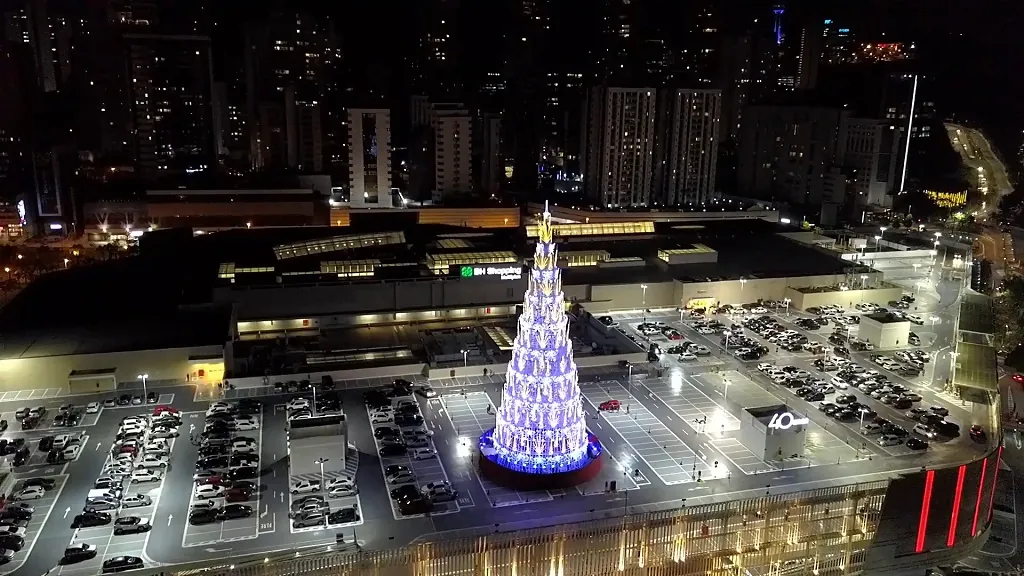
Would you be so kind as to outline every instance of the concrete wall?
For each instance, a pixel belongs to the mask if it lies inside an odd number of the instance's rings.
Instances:
[[[214,299],[217,303],[229,302],[237,305],[239,320],[253,320],[283,318],[308,318],[336,314],[356,314],[363,315],[376,312],[393,312],[443,308],[453,308],[522,303],[528,281],[525,274],[520,280],[502,280],[488,277],[454,278],[387,283],[328,284],[292,286],[283,292],[280,286],[253,288],[222,287],[215,290]]]
[[[679,305],[675,297],[675,281],[656,283],[647,283],[648,287],[645,298],[639,282],[626,284],[606,285],[594,285],[590,287],[589,300],[586,304],[586,309],[594,314],[599,314],[612,309],[629,309],[675,307]]]
[[[888,302],[894,300],[900,300],[903,292],[902,287],[894,287],[860,290],[853,290],[805,293],[793,288],[788,288],[785,293],[785,297],[790,298],[792,309],[805,310],[810,307],[821,307],[827,305],[837,305],[848,307],[859,303],[868,302],[888,307]]]
[[[929,258],[935,255],[937,251],[930,249],[921,249],[919,250],[900,250],[877,252],[866,251],[863,255],[859,253],[846,253],[841,256],[842,259],[857,262],[865,262],[869,263],[874,260],[883,260],[925,258]]]
[[[201,347],[79,355],[0,360],[0,391],[46,388],[69,388],[68,376],[72,370],[115,368],[118,382],[136,381],[139,374],[146,373],[150,384],[165,382],[184,382],[190,370],[189,357],[223,354],[223,346]]]
[[[271,386],[274,382],[292,380],[309,377],[312,382],[319,382],[324,375],[330,375],[335,382],[346,380],[373,378],[392,378],[405,377],[426,374],[427,364],[405,364],[401,365],[385,366],[345,370],[317,371],[307,373],[272,376],[268,378]],[[264,385],[262,376],[251,377],[229,378],[230,383],[239,388],[248,387],[258,387]]]

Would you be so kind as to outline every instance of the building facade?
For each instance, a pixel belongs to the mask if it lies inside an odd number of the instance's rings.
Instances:
[[[655,203],[670,206],[705,203],[714,198],[716,191],[716,173],[722,104],[722,91],[715,89],[672,89],[660,91],[658,97],[655,149],[654,186]]]
[[[213,170],[219,145],[214,140],[214,122],[212,65],[209,37],[197,36],[145,34],[126,34],[125,41],[129,60],[128,73],[132,94],[131,114],[137,169],[145,177]]]
[[[473,145],[477,159],[476,165],[477,185],[480,191],[489,194],[494,194],[501,190],[501,184],[504,180],[504,165],[501,144],[501,116],[493,113],[484,113],[477,118],[474,132]]]
[[[390,207],[392,203],[391,194],[391,140],[390,111],[386,109],[371,109],[349,108],[348,113],[348,154],[350,198],[352,205],[377,205],[383,207]]]
[[[473,190],[472,167],[472,143],[473,139],[472,120],[469,112],[460,104],[433,104],[431,124],[433,129],[434,153],[434,183],[432,195],[433,202],[442,202],[453,197],[468,195]]]
[[[653,179],[657,91],[653,88],[627,88],[595,87],[590,90],[584,107],[581,166],[584,177],[584,191],[595,203],[607,207],[647,206],[651,203]]]
[[[873,206],[888,207],[892,206],[892,195],[898,183],[901,134],[886,121],[877,119],[849,118],[847,125],[847,136],[843,166],[849,170],[847,193],[849,201],[857,207]]]

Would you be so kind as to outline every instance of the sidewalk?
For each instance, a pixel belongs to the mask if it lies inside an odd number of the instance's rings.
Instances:
[[[504,375],[489,374],[485,376],[475,376],[433,379],[429,380],[421,374],[410,374],[401,376],[385,378],[381,377],[335,381],[334,390],[359,390],[391,386],[395,379],[400,378],[410,381],[417,386],[428,385],[437,389],[449,389],[488,384],[502,384],[506,381]],[[199,401],[227,400],[281,394],[272,385],[239,387],[232,390],[227,390],[204,386],[197,388],[194,400]],[[598,380],[604,375],[624,371],[616,366],[579,369],[580,381]],[[634,377],[639,376],[643,371],[635,368]]]

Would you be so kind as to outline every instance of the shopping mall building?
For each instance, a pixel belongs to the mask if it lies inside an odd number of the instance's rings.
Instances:
[[[499,366],[515,331],[509,328],[523,299],[535,230],[530,224],[507,226],[519,214],[499,215],[500,224],[434,223],[420,211],[395,211],[386,216],[351,214],[347,225],[237,228],[214,232],[192,228],[158,229],[140,236],[140,256],[50,274],[31,285],[0,313],[4,345],[0,361],[0,390],[59,388],[79,392],[108,390],[145,372],[152,381],[189,381],[204,386],[252,378],[328,373],[344,378],[458,371],[452,365]],[[916,573],[974,552],[985,541],[992,516],[1000,434],[992,434],[987,449],[965,451],[961,462],[879,480],[751,492],[746,499],[672,506],[622,518],[580,518],[578,523],[419,542],[403,549],[352,554],[326,553],[244,561],[216,568],[210,574],[303,574],[370,573],[432,576],[522,574],[885,574]],[[871,289],[888,290],[877,271],[849,262],[827,248],[783,233],[770,218],[741,214],[734,218],[593,218],[574,210],[552,211],[561,223],[555,227],[569,312],[701,307],[790,298],[793,290],[832,287],[845,298],[871,298]],[[964,343],[956,378],[989,430],[999,430],[990,316],[975,307],[959,337]],[[471,359],[463,347],[453,365],[449,342],[460,342],[468,329],[480,343]],[[620,340],[599,343],[606,357],[647,352]]]

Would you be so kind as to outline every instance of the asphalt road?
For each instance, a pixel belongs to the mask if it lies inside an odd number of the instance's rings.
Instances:
[[[964,441],[911,456],[894,456],[883,450],[873,450],[873,460],[796,468],[749,475],[726,459],[709,454],[703,437],[679,422],[679,414],[636,374],[631,387],[622,371],[581,371],[584,383],[617,381],[631,391],[639,403],[701,459],[715,458],[727,473],[703,482],[665,485],[643,457],[632,458],[632,463],[651,484],[629,492],[585,494],[570,490],[543,500],[495,509],[483,483],[475,475],[472,451],[439,402],[419,401],[428,425],[435,433],[434,439],[445,474],[473,503],[454,513],[401,519],[393,513],[360,390],[339,391],[349,422],[349,440],[359,452],[360,464],[357,474],[363,524],[338,530],[316,530],[293,533],[288,524],[288,466],[283,413],[273,407],[286,401],[286,396],[265,396],[261,444],[261,492],[255,505],[258,519],[252,530],[232,530],[230,540],[200,541],[200,545],[183,547],[183,542],[198,542],[185,534],[196,448],[188,442],[188,427],[193,421],[200,427],[207,402],[195,402],[191,387],[162,388],[161,393],[174,395],[174,406],[184,412],[183,435],[172,451],[170,467],[152,518],[154,527],[144,545],[143,558],[148,565],[212,560],[259,553],[271,557],[298,549],[335,544],[337,535],[371,549],[393,548],[418,540],[466,536],[605,517],[631,512],[677,508],[684,502],[690,505],[817,488],[844,482],[875,480],[928,465],[947,464],[967,458],[965,451],[980,449]],[[69,519],[62,518],[64,509],[80,510],[93,480],[99,473],[121,417],[149,411],[145,407],[105,409],[88,432],[93,441],[78,460],[50,473],[66,473],[71,479],[59,494],[50,515],[28,557],[15,573],[36,576],[53,568],[73,536]],[[958,282],[940,281],[930,302],[928,313],[937,317],[931,349],[937,353],[928,381],[911,384],[911,388],[940,387],[949,371],[953,321],[959,292]],[[497,377],[434,383],[441,395],[459,393],[447,384],[468,392],[485,391],[492,398],[501,398]],[[750,371],[754,366],[723,357],[715,342],[708,342],[716,347],[716,365],[667,366],[684,372],[691,386],[695,377],[719,369]],[[628,452],[632,432],[599,415],[592,422],[606,442]],[[19,477],[47,473],[46,467],[18,471]],[[778,356],[777,361],[807,364],[807,358]],[[55,399],[44,402],[54,407],[67,399]],[[0,406],[5,411],[21,407],[8,403]],[[698,384],[711,399],[715,391]],[[85,403],[92,398],[76,396],[75,403]],[[970,417],[952,406],[963,421]],[[822,415],[808,412],[816,422]],[[722,402],[724,410],[737,409]],[[699,342],[698,334],[687,335]]]

